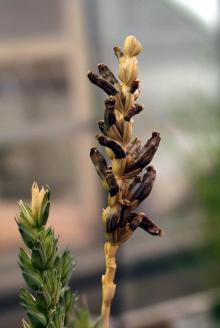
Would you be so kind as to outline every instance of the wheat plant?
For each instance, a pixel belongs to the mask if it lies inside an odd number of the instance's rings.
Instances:
[[[46,225],[48,218],[50,206],[50,192],[48,188],[39,189],[35,182],[32,187],[32,201],[30,207],[21,201],[19,202],[20,212],[16,217],[16,221],[23,241],[29,251],[21,248],[19,254],[19,265],[28,288],[22,288],[20,297],[22,305],[25,309],[28,317],[28,321],[23,320],[23,328],[62,328],[73,327],[73,306],[76,298],[68,286],[74,266],[74,261],[69,251],[65,250],[61,256],[58,252],[58,239],[54,236],[54,232],[52,228],[47,228]]]
[[[133,117],[143,111],[143,106],[136,103],[139,93],[139,86],[140,82],[138,78],[137,57],[142,49],[141,43],[133,36],[129,36],[125,39],[123,49],[115,46],[114,51],[119,63],[118,76],[118,80],[107,66],[103,64],[98,65],[98,75],[90,71],[88,73],[88,77],[91,82],[103,90],[107,95],[104,107],[104,120],[101,120],[97,123],[101,133],[96,136],[98,143],[105,147],[108,162],[100,151],[95,147],[91,148],[90,155],[91,159],[101,180],[103,187],[108,193],[108,202],[107,206],[102,213],[102,218],[105,228],[105,237],[106,241],[104,247],[106,271],[102,278],[102,307],[101,311],[103,328],[109,328],[109,320],[111,303],[115,293],[116,287],[114,280],[116,269],[116,254],[119,247],[122,243],[128,240],[133,233],[138,227],[143,229],[152,235],[160,236],[163,232],[143,213],[136,212],[136,209],[143,200],[150,195],[156,175],[155,169],[149,165],[157,149],[160,142],[160,136],[158,132],[153,132],[149,140],[142,147],[139,139],[132,137]]]

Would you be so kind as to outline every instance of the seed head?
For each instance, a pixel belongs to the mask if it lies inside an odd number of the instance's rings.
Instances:
[[[89,72],[88,75],[89,80],[103,90],[108,96],[105,101],[104,120],[98,121],[98,126],[101,132],[96,138],[100,145],[104,146],[109,160],[109,164],[97,148],[92,148],[90,154],[93,163],[99,176],[101,177],[103,187],[108,190],[108,205],[103,211],[102,216],[102,220],[105,226],[106,240],[114,244],[119,244],[127,240],[132,234],[139,227],[151,234],[160,236],[163,232],[143,213],[133,212],[144,199],[148,197],[152,189],[156,175],[156,171],[152,166],[148,166],[152,160],[160,142],[160,134],[157,132],[153,132],[151,137],[142,148],[138,138],[132,139],[133,117],[143,111],[144,107],[136,103],[139,93],[139,88],[140,82],[138,78],[137,57],[142,49],[141,43],[133,36],[129,36],[125,39],[123,49],[115,46],[114,51],[119,63],[118,73],[119,81],[107,66],[103,64],[98,65],[99,75]]]

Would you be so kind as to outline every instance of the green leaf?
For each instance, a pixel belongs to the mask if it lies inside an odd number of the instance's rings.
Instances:
[[[39,212],[38,219],[37,217],[37,222],[39,226],[40,227],[46,225],[49,216],[50,206],[50,191],[48,187],[47,188],[43,199],[41,208]]]
[[[28,310],[30,311],[27,311],[27,314],[29,318],[30,319],[34,326],[38,327],[39,326],[43,328],[44,327],[46,327],[47,323],[47,319],[45,315],[42,313],[36,310],[37,311],[32,310]]]
[[[57,256],[57,249],[58,239],[55,238],[53,230],[49,228],[45,232],[44,230],[44,235],[41,237],[44,241],[45,248],[47,259],[47,267],[52,267],[54,264],[55,260]]]
[[[31,209],[21,201],[20,200],[18,204],[20,208],[20,210],[21,210],[19,215],[18,218],[19,223],[24,223],[22,224],[27,225],[31,227],[36,227],[36,221],[33,217],[31,211]]]
[[[50,305],[51,307],[55,306],[58,302],[61,296],[62,287],[61,278],[56,269],[51,269],[44,272],[43,273],[43,284],[41,288],[41,293],[45,298],[46,303],[48,303],[46,298],[47,298],[48,293],[49,294],[51,298]]]
[[[36,230],[21,223],[16,222],[18,223],[18,225],[19,231],[26,246],[31,249],[33,246],[35,242],[37,237],[37,233]]]
[[[24,278],[26,282],[29,287],[35,290],[39,290],[42,285],[42,279],[39,273],[33,271],[27,270],[22,270],[22,273]]]
[[[73,315],[73,308],[76,301],[76,296],[72,293],[70,288],[67,288],[64,293],[62,301],[63,306],[65,313],[65,320],[64,322],[66,327],[69,323],[70,323]]]
[[[24,249],[20,248],[19,255],[19,264],[22,270],[24,268],[30,269],[33,269],[30,255],[27,253]]]
[[[36,300],[32,294],[26,289],[22,288],[21,290],[20,297],[22,301],[22,305],[26,308],[36,308]]]
[[[74,267],[74,261],[72,255],[71,255],[69,250],[65,250],[61,258],[62,264],[62,270],[61,279],[63,286],[67,284],[68,284],[69,281],[71,277]]]
[[[39,307],[46,310],[50,308],[52,304],[52,298],[50,294],[47,289],[46,289],[43,285],[41,290],[37,292],[37,296],[36,297],[37,303]]]
[[[46,328],[64,328],[64,319],[65,315],[64,310],[62,306],[58,306],[56,310],[57,311],[54,311],[48,324]]]
[[[46,268],[47,264],[47,257],[44,240],[41,238],[40,238],[36,241],[35,245],[32,250],[32,263],[36,268],[40,270],[44,270]]]

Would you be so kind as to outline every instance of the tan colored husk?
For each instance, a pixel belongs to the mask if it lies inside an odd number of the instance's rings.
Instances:
[[[120,125],[121,123],[123,133],[122,137],[114,124],[108,131],[108,136],[119,142],[126,148],[127,144],[130,142],[132,134],[132,120],[128,122],[122,120],[124,116],[134,104],[135,98],[134,94],[129,93],[129,87],[132,81],[137,80],[137,60],[135,56],[139,54],[141,50],[141,44],[134,36],[128,36],[124,43],[124,57],[119,57],[119,77],[122,82],[121,88],[122,92],[121,97],[118,93],[115,97],[115,104],[116,118]],[[111,303],[115,293],[116,287],[114,280],[116,268],[115,256],[121,242],[125,242],[131,236],[132,232],[128,227],[124,227],[123,229],[117,230],[111,234],[106,234],[107,244],[106,242],[104,248],[106,267],[106,271],[102,278],[102,312],[103,328],[109,328],[109,320]],[[124,188],[120,188],[126,195],[128,183],[125,181],[123,176],[126,163],[126,158],[120,159],[115,159],[112,151],[108,148],[106,148],[106,152],[112,161],[112,169],[113,173],[116,177],[118,184],[122,186],[124,181]],[[119,195],[112,197],[109,194],[108,203],[110,207],[115,206],[119,200]],[[103,220],[106,224],[107,213],[111,210],[108,208],[103,211]],[[140,171],[138,170],[130,174],[130,178],[132,178]]]
[[[139,95],[139,86],[137,60],[136,56],[141,52],[142,48],[141,43],[133,36],[129,36],[125,39],[123,50],[118,47],[113,48],[118,59],[118,76],[121,82],[117,80],[107,66],[102,64],[98,66],[101,77],[91,72],[88,73],[89,80],[105,91],[109,96],[105,102],[105,119],[103,122],[101,130],[104,134],[97,138],[101,145],[109,146],[105,148],[106,153],[110,160],[110,165],[104,164],[105,172],[103,172],[103,158],[99,167],[98,159],[94,158],[94,151],[93,154],[93,161],[99,175],[100,168],[102,172],[101,178],[103,187],[109,191],[108,198],[108,206],[102,212],[102,220],[106,229],[105,236],[106,242],[104,247],[106,271],[102,278],[102,328],[109,328],[109,322],[111,303],[116,291],[116,285],[114,281],[116,269],[116,262],[115,258],[119,245],[130,238],[134,230],[139,226],[150,233],[156,235],[160,235],[161,231],[154,223],[145,216],[131,211],[137,207],[143,199],[149,195],[155,178],[152,174],[153,168],[148,166],[148,175],[149,182],[145,184],[145,180],[140,178],[139,174],[149,163],[144,156],[140,157],[140,148],[143,153],[146,147],[141,148],[141,142],[136,138],[131,142],[133,125],[133,115],[140,113],[144,107],[135,103]],[[148,146],[150,150],[148,157],[152,159],[154,153],[157,149],[160,140],[159,133],[155,132],[155,137]],[[105,67],[104,79],[100,71],[100,67]],[[137,183],[140,183],[136,190],[133,190]]]

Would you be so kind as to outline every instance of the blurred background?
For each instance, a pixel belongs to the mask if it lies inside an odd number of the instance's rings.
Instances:
[[[206,328],[219,327],[220,307],[220,187],[220,103],[219,94],[220,50],[218,0],[63,0],[0,0],[0,215],[1,225],[0,250],[0,327],[18,328],[24,313],[19,304],[19,289],[24,285],[17,263],[18,246],[22,245],[14,218],[18,211],[17,200],[22,199],[30,201],[30,191],[33,180],[50,186],[52,193],[52,208],[49,222],[60,237],[61,248],[70,247],[76,259],[76,269],[71,282],[72,288],[85,297],[93,316],[99,315],[101,299],[100,277],[104,270],[103,247],[103,228],[100,218],[101,210],[105,205],[106,199],[89,157],[89,147],[96,145],[95,136],[97,132],[96,120],[102,119],[104,94],[89,83],[86,76],[88,69],[96,70],[96,63],[104,62],[117,73],[117,62],[112,50],[114,45],[121,45],[125,37],[132,33],[143,43],[143,51],[139,57],[139,67],[142,93],[139,102],[144,104],[146,110],[136,118],[134,133],[145,143],[153,131],[161,131],[162,142],[152,163],[158,171],[153,193],[142,207],[166,232],[163,238],[153,237],[140,230],[121,248],[118,258],[117,291],[112,308],[113,326],[123,328]]]

